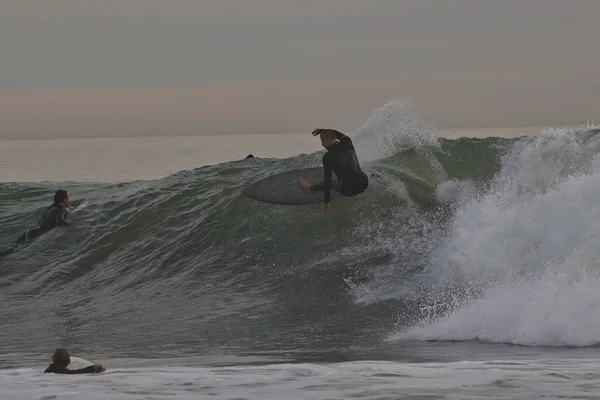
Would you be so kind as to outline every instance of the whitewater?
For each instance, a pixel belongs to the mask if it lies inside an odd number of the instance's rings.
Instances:
[[[563,128],[549,127],[532,136],[444,139],[419,118],[408,101],[393,101],[374,111],[353,137],[361,163],[372,180],[367,192],[354,198],[333,200],[331,214],[323,217],[318,205],[294,207],[258,203],[240,194],[242,189],[258,179],[291,169],[319,166],[322,150],[281,158],[242,159],[182,170],[161,178],[114,182],[61,180],[26,182],[5,178],[0,185],[0,247],[4,249],[37,220],[58,187],[69,189],[73,200],[72,227],[54,230],[32,244],[0,259],[0,348],[0,399],[90,398],[133,399],[193,398],[248,399],[520,398],[596,398],[599,391],[600,344],[600,256],[597,245],[600,234],[600,128],[593,125]],[[91,376],[51,376],[42,374],[57,346],[106,366],[108,372]]]

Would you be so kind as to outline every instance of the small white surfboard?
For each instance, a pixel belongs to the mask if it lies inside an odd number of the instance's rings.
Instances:
[[[68,367],[70,369],[79,369],[87,367],[95,364],[94,362],[78,357],[71,356],[70,358],[71,362]]]

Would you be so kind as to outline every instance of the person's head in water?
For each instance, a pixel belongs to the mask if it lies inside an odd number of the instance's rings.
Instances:
[[[322,145],[325,149],[329,150],[338,140],[334,131],[326,130],[320,133],[320,137]]]
[[[71,362],[69,353],[66,349],[58,348],[55,352],[52,358],[52,362],[56,365],[67,367]]]
[[[70,197],[67,191],[65,190],[57,190],[54,196],[54,203],[63,207],[67,208],[69,204]]]

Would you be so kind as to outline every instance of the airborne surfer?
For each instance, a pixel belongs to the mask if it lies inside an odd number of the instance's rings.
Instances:
[[[324,203],[322,207],[326,215],[330,210],[330,193],[333,188],[343,195],[349,197],[357,195],[365,191],[368,186],[368,176],[361,170],[352,140],[347,136],[337,130],[329,129],[321,129],[317,128],[312,133],[313,136],[320,136],[322,145],[327,151],[322,160],[324,171],[324,181],[317,184],[312,184],[303,178],[300,178],[300,184],[307,191],[324,191]],[[332,172],[337,176],[338,182],[332,182]]]

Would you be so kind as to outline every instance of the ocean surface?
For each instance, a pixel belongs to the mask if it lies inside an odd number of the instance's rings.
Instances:
[[[252,201],[239,193],[255,180],[286,170],[318,166],[324,152],[309,134],[247,138],[221,137],[209,147],[206,137],[21,141],[0,141],[0,248],[8,248],[23,231],[35,225],[57,188],[66,188],[72,195],[71,227],[57,229],[0,260],[0,399],[341,399],[600,398],[600,134],[598,127],[545,128],[524,137],[517,128],[502,137],[444,137],[409,112],[401,102],[392,102],[373,113],[352,137],[371,183],[367,192],[357,197],[334,199],[329,216],[321,214],[319,205],[279,206]],[[60,376],[42,374],[56,347],[66,347],[73,355],[104,364],[108,371],[100,375]],[[216,143],[230,143],[218,154]],[[259,158],[244,159],[250,152]]]

